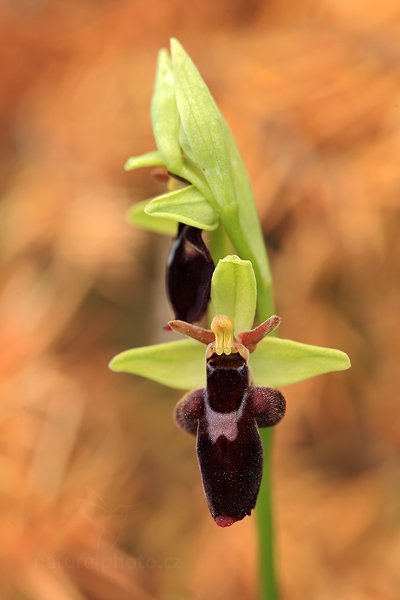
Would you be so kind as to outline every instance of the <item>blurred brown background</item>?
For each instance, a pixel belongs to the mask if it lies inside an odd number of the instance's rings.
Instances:
[[[400,598],[400,442],[398,388],[400,269],[400,7],[397,0],[333,2],[329,0],[205,1],[193,6],[184,1],[3,0],[0,6],[1,71],[0,120],[0,339],[0,600],[257,599],[255,520],[249,519],[225,531],[215,527],[205,507],[192,440],[175,428],[170,413],[180,394],[138,378],[109,373],[106,362],[122,349],[163,339],[161,329],[168,315],[162,293],[166,239],[128,227],[124,217],[128,205],[163,191],[147,170],[125,174],[121,167],[127,157],[153,148],[149,111],[157,50],[175,34],[192,55],[231,125],[251,174],[273,267],[278,311],[284,321],[280,335],[347,350],[354,364],[351,371],[317,378],[287,389],[288,415],[277,429],[274,471],[278,564],[284,600],[394,600]]]

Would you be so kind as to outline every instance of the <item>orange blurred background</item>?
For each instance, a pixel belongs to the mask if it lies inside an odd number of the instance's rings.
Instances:
[[[289,405],[286,418],[275,432],[274,487],[278,564],[283,600],[397,600],[400,587],[399,335],[397,323],[400,295],[400,7],[398,1],[334,3],[330,0],[206,1],[193,6],[182,0],[3,1],[0,6],[1,63],[0,128],[0,263],[0,598],[6,600],[257,599],[256,542],[253,517],[223,531],[209,518],[198,473],[193,440],[176,429],[170,415],[180,394],[141,379],[108,372],[107,361],[119,350],[165,339],[161,327],[169,317],[163,290],[163,271],[169,240],[129,227],[125,219],[127,206],[164,191],[146,170],[125,174],[122,167],[126,157],[154,149],[149,114],[157,51],[173,35],[180,39],[199,67],[234,132],[251,175],[273,268],[278,313],[283,317],[281,336],[344,349],[354,363],[351,371],[320,377],[284,390]]]

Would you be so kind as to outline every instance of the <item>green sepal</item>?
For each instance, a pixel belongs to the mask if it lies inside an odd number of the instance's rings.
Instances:
[[[144,211],[149,202],[145,201],[139,202],[128,209],[127,216],[128,222],[140,228],[160,234],[167,235],[171,237],[175,237],[177,233],[177,226],[176,222],[163,218],[149,215]]]
[[[182,163],[182,153],[179,141],[180,118],[176,104],[175,85],[174,75],[169,55],[164,48],[159,52],[158,59],[156,77],[155,81],[151,107],[151,112],[153,131],[157,147],[169,170],[174,173],[179,174]]]
[[[276,388],[295,383],[319,375],[348,369],[351,365],[347,354],[339,350],[306,344],[284,339],[270,337],[261,341],[249,359],[253,375],[253,384]],[[116,355],[109,364],[110,369],[116,372],[123,372],[141,376],[172,388],[185,390],[203,387],[206,385],[205,367],[205,345],[191,339],[131,349]]]
[[[128,158],[124,166],[124,171],[129,171],[145,167],[165,167],[165,163],[159,151],[152,151],[135,157]]]
[[[229,153],[226,142],[224,122],[220,112],[207,87],[194,64],[179,42],[172,37],[171,42],[172,63],[175,79],[176,103],[180,118],[183,131],[180,135],[180,140],[184,145],[186,154],[194,164],[198,165],[211,189],[214,203],[222,209],[227,207],[236,205],[235,190],[233,185]]]
[[[347,354],[339,350],[296,342],[291,340],[269,337],[260,342],[250,359],[250,364],[253,374],[254,384],[275,388],[299,382],[315,376],[335,371],[347,370],[351,365],[350,360]]]
[[[205,366],[205,357],[206,347],[199,342],[190,339],[137,348],[122,352],[114,357],[109,364],[110,369],[117,372],[124,372],[142,376],[172,388],[185,390],[204,387],[206,383]]]
[[[257,290],[256,281],[253,268],[250,261],[240,259],[238,256],[232,255],[224,258],[219,261],[213,274],[211,285],[211,306],[213,315],[224,314],[230,318],[233,324],[235,333],[238,333],[252,329],[255,314],[257,298]]]
[[[218,225],[218,217],[208,202],[200,192],[194,186],[190,185],[156,197],[146,205],[145,212],[149,215],[179,222],[205,230],[210,231],[215,230]]]

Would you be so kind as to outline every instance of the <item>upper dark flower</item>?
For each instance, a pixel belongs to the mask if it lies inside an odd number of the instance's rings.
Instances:
[[[202,238],[202,230],[179,222],[178,233],[172,244],[167,261],[166,280],[166,291],[176,319],[191,323],[200,319],[206,311],[210,296],[211,279],[214,269],[214,265],[211,255]]]

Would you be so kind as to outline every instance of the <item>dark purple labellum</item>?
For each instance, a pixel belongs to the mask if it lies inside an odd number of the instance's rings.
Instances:
[[[197,452],[205,493],[211,514],[217,524],[222,527],[229,526],[250,514],[255,505],[261,482],[263,461],[263,450],[257,426],[274,426],[285,414],[285,400],[280,392],[269,388],[255,387],[250,384],[248,365],[245,358],[238,353],[224,354],[218,355],[214,353],[207,359],[207,388],[190,393],[179,402],[176,409],[176,420],[180,426],[190,433],[197,434]]]
[[[241,519],[250,514],[255,505],[261,481],[263,456],[262,446],[249,399],[249,380],[247,364],[242,356],[238,353],[229,355],[213,355],[207,362],[207,388],[205,396],[205,414],[199,421],[197,440],[197,451],[205,492],[213,519],[218,519],[217,523],[232,523]]]
[[[167,295],[174,312],[175,318],[191,323],[199,320],[206,311],[210,296],[211,279],[214,269],[214,264],[210,254],[202,238],[202,230],[194,227],[179,223],[178,234],[171,247],[167,261],[166,284]]]

